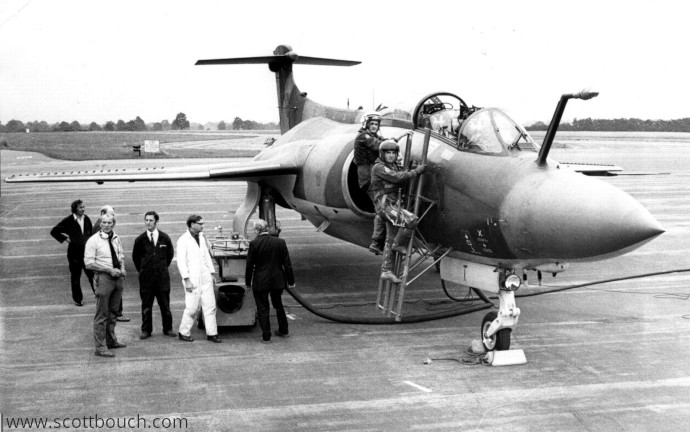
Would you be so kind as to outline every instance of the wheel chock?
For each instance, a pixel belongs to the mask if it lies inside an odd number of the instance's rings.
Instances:
[[[505,366],[526,364],[526,359],[523,349],[516,349],[514,350],[491,351],[486,354],[486,362],[492,366]]]

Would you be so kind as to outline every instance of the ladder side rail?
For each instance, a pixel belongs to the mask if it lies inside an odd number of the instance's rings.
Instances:
[[[425,128],[424,134],[424,138],[422,152],[422,159],[421,163],[425,165],[427,162],[427,157],[429,146],[430,139],[431,135],[431,131],[429,128]],[[416,188],[414,211],[415,215],[417,215],[419,210],[421,193],[423,185],[423,174],[418,177]]]
[[[416,228],[411,232],[412,233],[407,245],[407,253],[405,254],[402,278],[402,280],[398,289],[398,298],[396,310],[396,320],[400,320],[402,316],[402,308],[406,285],[409,272],[411,255],[415,240]],[[413,212],[415,215],[419,215],[420,202],[419,195],[420,197],[423,184],[423,177],[419,175],[416,181],[416,192],[414,202],[414,208]],[[422,164],[426,164],[430,138],[431,134],[431,131],[429,127],[425,128],[422,155]]]
[[[377,307],[381,305],[381,302],[383,295],[385,281],[383,279],[379,279],[378,290],[376,304]]]
[[[387,305],[389,301],[391,286],[391,282],[387,280],[380,280],[383,285],[383,297],[381,303],[377,306],[385,312],[386,312],[387,308]]]
[[[406,147],[403,168],[408,171],[411,167],[411,154],[412,136],[407,134],[406,143]],[[416,178],[412,178],[408,183],[408,186],[406,194],[405,209],[409,210],[411,206],[412,195],[414,191],[415,182]]]
[[[404,294],[404,280],[399,284],[393,283],[392,281],[388,281],[390,288],[390,295],[388,299],[387,310],[386,310],[388,318],[389,317],[396,312],[393,310],[397,310],[396,305],[396,296],[402,291]],[[397,274],[399,269],[402,264],[404,260],[396,253],[394,264],[395,273]],[[390,253],[394,253],[391,249]]]

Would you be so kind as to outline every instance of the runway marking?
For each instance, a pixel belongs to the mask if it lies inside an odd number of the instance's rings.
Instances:
[[[360,246],[343,244],[342,242],[338,242],[324,243],[314,244],[307,242],[290,242],[289,244],[290,246],[299,247],[307,246],[311,248],[330,248],[336,246],[349,246],[353,248],[358,248]],[[55,254],[44,254],[22,255],[14,256],[4,255],[0,255],[0,258],[4,260],[17,259],[39,258],[56,257],[63,257],[66,255],[63,253],[59,253]],[[120,236],[127,239],[130,236]]]
[[[4,260],[15,259],[39,258],[56,257],[64,257],[65,255],[64,253],[60,253],[58,254],[44,254],[24,255],[16,256],[0,255],[0,258]]]
[[[403,383],[407,384],[420,390],[427,393],[431,393],[432,391],[432,390],[417,384],[410,381],[403,381]]]

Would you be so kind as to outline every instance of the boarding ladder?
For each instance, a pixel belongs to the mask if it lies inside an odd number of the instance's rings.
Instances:
[[[389,280],[379,279],[376,307],[389,317],[393,316],[397,322],[402,319],[402,309],[406,289],[423,274],[435,266],[447,255],[451,252],[451,248],[444,248],[430,245],[417,229],[422,220],[437,203],[437,202],[421,195],[424,175],[413,178],[409,183],[406,195],[403,199],[402,188],[399,190],[397,208],[403,208],[414,213],[419,218],[407,246],[407,252],[403,255],[391,250],[386,252],[395,254],[394,266],[393,271],[402,282],[396,283]],[[424,138],[421,163],[426,164],[431,131],[426,127]],[[404,167],[409,170],[411,163],[410,156],[412,139],[408,134],[404,162]],[[426,262],[430,257],[433,262],[415,274],[411,273]],[[398,220],[393,223],[399,229],[404,225],[400,218],[400,211],[398,211]],[[423,203],[425,208],[420,216]],[[417,257],[412,258],[413,252]]]

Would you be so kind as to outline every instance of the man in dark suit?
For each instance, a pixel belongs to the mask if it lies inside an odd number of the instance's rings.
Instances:
[[[84,261],[84,253],[85,243],[92,234],[92,224],[88,216],[85,215],[85,206],[81,200],[77,200],[71,203],[72,214],[61,221],[52,229],[50,233],[58,242],[62,243],[66,241],[68,244],[67,255],[71,277],[71,287],[73,300],[77,306],[83,306],[83,296],[80,283],[82,269],[84,270],[93,291],[94,290],[93,279],[93,272],[85,268]]]
[[[170,280],[168,268],[174,258],[174,248],[170,237],[165,233],[157,229],[157,224],[160,216],[154,211],[148,211],[145,215],[145,221],[146,231],[135,239],[132,255],[133,261],[139,273],[140,294],[142,302],[142,322],[140,339],[146,339],[150,337],[152,332],[152,312],[154,297],[157,301],[161,312],[163,329],[163,333],[168,336],[178,336],[172,329],[172,314],[170,308]]]
[[[282,302],[281,295],[287,284],[293,289],[295,282],[287,247],[284,240],[270,235],[267,221],[259,220],[254,223],[254,228],[258,234],[256,238],[250,242],[248,252],[246,264],[245,282],[248,290],[251,287],[256,302],[259,322],[262,332],[262,339],[264,343],[270,343],[271,335],[269,315],[269,296],[276,311],[278,323],[278,329],[275,334],[282,337],[289,337],[288,323]]]

